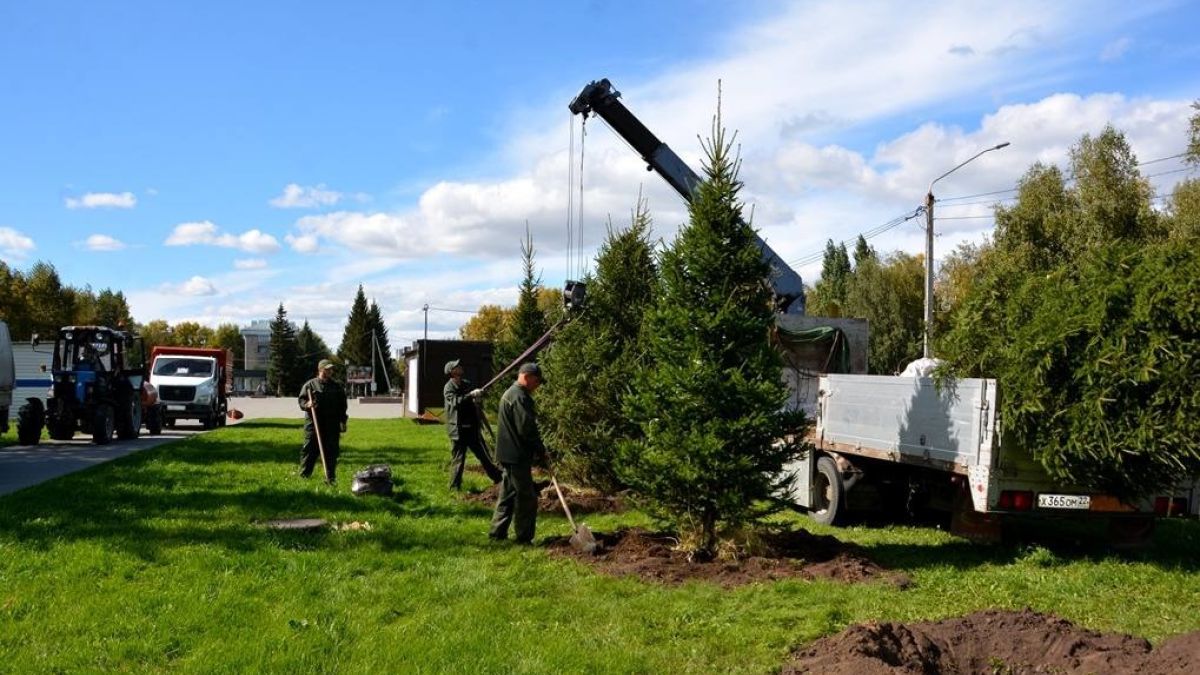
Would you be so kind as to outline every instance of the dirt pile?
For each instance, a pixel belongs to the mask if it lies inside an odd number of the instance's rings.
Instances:
[[[625,510],[624,500],[619,496],[604,495],[596,491],[559,484],[573,516],[591,513],[618,513]],[[539,494],[538,511],[544,513],[555,512],[562,513],[562,508],[557,495],[548,481],[534,482]],[[464,494],[462,498],[466,501],[494,506],[499,492],[499,485],[493,485],[482,491]]]
[[[821,639],[794,653],[781,672],[787,674],[860,675],[914,673],[969,674],[981,673],[1011,675],[1041,673],[1135,673],[1149,675],[1200,672],[1200,631],[1177,636],[1154,650],[1146,640],[1122,634],[1104,633],[1083,629],[1066,620],[1027,609],[1019,612],[990,610],[938,622],[900,623],[869,623],[852,626],[841,633]]]
[[[749,556],[735,561],[717,560],[703,561],[689,560],[686,553],[675,549],[677,540],[667,535],[634,528],[611,534],[595,534],[602,548],[595,556],[572,549],[565,537],[547,542],[552,554],[576,559],[612,576],[636,576],[644,580],[668,584],[677,584],[692,580],[706,580],[728,587],[786,578],[829,579],[850,583],[887,579],[903,588],[911,583],[907,577],[887,571],[864,556],[854,547],[829,536],[816,536],[802,529],[765,536],[770,555]]]

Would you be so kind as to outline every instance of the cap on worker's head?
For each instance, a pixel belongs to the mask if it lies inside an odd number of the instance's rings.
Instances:
[[[518,372],[521,374],[534,375],[540,380],[544,382],[545,380],[543,373],[539,366],[536,362],[528,362],[521,365]]]
[[[460,366],[460,359],[456,359],[446,362],[444,369],[444,374],[449,375],[453,369]]]
[[[333,368],[335,364],[331,360],[327,359],[322,359],[318,365],[318,370],[321,371],[331,368]]]

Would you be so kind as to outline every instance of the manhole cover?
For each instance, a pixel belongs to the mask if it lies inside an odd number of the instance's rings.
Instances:
[[[321,529],[325,528],[328,524],[324,519],[314,518],[301,518],[299,519],[284,519],[264,521],[263,525],[269,529],[286,530],[297,530],[308,531]]]

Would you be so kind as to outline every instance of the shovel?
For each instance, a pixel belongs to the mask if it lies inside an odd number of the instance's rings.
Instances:
[[[329,469],[324,448],[316,413],[316,408],[311,389],[308,393],[308,398],[310,405],[309,412],[312,419],[323,469],[326,477],[326,481],[329,482]]]
[[[582,552],[594,555],[598,549],[598,544],[586,523],[577,526],[554,475],[553,471],[550,471],[551,482],[563,507],[567,518],[574,532],[569,541],[573,548]]]

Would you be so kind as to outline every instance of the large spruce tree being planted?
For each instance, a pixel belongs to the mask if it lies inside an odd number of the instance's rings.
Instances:
[[[802,451],[798,445],[779,441],[802,424],[801,415],[781,411],[787,395],[781,377],[781,359],[768,340],[774,317],[767,265],[762,260],[752,227],[743,220],[736,160],[717,113],[710,140],[705,144],[705,179],[690,204],[690,220],[662,258],[662,291],[648,314],[643,338],[653,366],[641,370],[625,403],[628,416],[640,426],[644,439],[621,443],[617,472],[655,514],[667,518],[677,528],[686,545],[705,555],[716,551],[720,531],[753,522],[772,510],[767,499],[786,482],[781,469]]]

